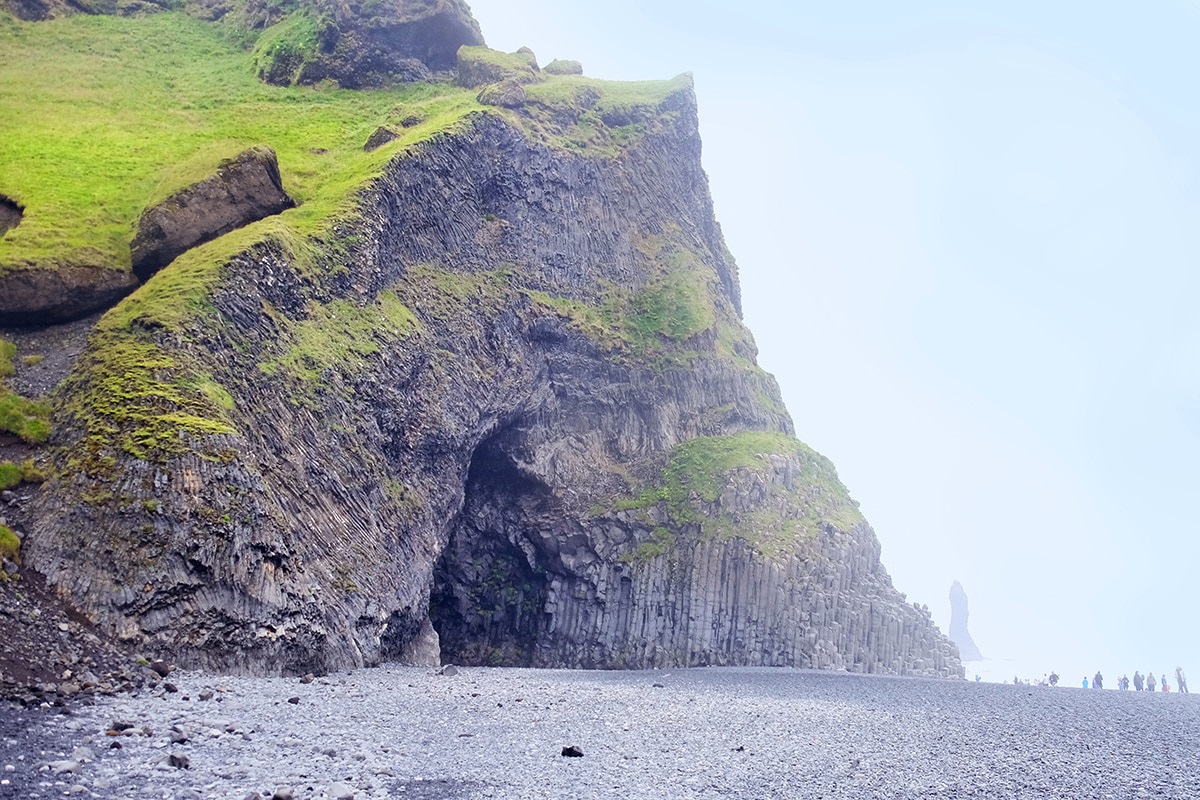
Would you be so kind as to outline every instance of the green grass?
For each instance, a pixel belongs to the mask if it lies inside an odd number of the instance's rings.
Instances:
[[[526,87],[526,104],[518,110],[505,112],[509,117],[518,119],[530,138],[549,145],[592,157],[616,157],[627,147],[669,120],[673,112],[664,112],[662,106],[671,95],[691,89],[692,79],[688,73],[669,80],[628,82],[607,81],[581,76],[547,76],[542,82]]]
[[[11,342],[4,339],[0,339],[0,379],[10,377],[15,374],[15,365],[14,360],[18,352],[16,346]]]
[[[20,484],[23,479],[23,471],[19,465],[9,461],[0,462],[0,490],[10,489]]]
[[[478,107],[471,92],[451,86],[424,84],[377,92],[268,86],[256,78],[255,53],[237,47],[219,28],[174,12],[134,18],[80,15],[50,22],[25,23],[0,13],[0,150],[0,191],[25,207],[24,221],[0,242],[0,272],[6,265],[83,263],[128,269],[132,232],[143,206],[208,175],[221,160],[260,143],[276,149],[286,189],[302,206],[284,214],[287,223],[303,234],[316,232],[398,149],[429,137]],[[405,130],[401,139],[369,154],[360,149],[371,132],[393,114],[423,118],[422,124]]]
[[[44,476],[31,459],[19,465],[10,461],[0,461],[0,490],[10,489],[22,483],[39,483],[44,480]]]
[[[12,530],[6,526],[0,524],[0,558],[6,559],[18,564],[20,563],[19,553],[20,541]],[[0,579],[7,579],[7,574],[0,570]]]

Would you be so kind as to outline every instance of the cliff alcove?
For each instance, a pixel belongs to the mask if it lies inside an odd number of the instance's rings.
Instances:
[[[506,430],[495,434],[476,449],[467,476],[462,509],[452,524],[449,540],[434,570],[429,615],[439,636],[443,658],[450,663],[519,666],[536,664],[536,645],[544,625],[544,611],[554,554],[545,547],[556,544],[554,537],[535,541],[526,535],[526,519],[553,517],[557,509],[552,489],[534,477],[523,473],[506,447]]]

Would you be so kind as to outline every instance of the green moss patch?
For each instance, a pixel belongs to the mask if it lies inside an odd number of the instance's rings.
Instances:
[[[313,405],[317,391],[328,389],[325,378],[328,371],[335,370],[344,375],[359,374],[383,347],[415,332],[420,327],[417,319],[392,290],[382,292],[374,301],[361,304],[345,299],[334,300],[326,304],[310,302],[307,319],[292,321],[277,316],[276,321],[288,334],[283,340],[285,349],[278,356],[259,362],[259,369],[268,375],[284,374],[300,384],[292,398],[300,405]]]
[[[8,340],[0,339],[0,379],[10,377],[15,374],[15,365],[14,360],[18,352],[16,346]]]
[[[686,441],[673,450],[660,482],[644,487],[636,497],[615,503],[614,510],[635,511],[658,507],[666,512],[676,530],[698,527],[703,536],[716,538],[741,537],[769,558],[794,554],[824,526],[845,532],[864,521],[856,504],[840,481],[831,462],[802,443],[784,433],[749,431],[729,436],[701,437]],[[725,492],[737,490],[739,483],[765,483],[769,488],[767,498],[748,512],[723,506],[714,508]],[[798,470],[791,488],[770,483],[772,455],[788,458]],[[652,536],[630,556],[636,560],[655,557],[674,545],[662,536]]]
[[[19,464],[9,461],[0,461],[0,490],[10,489],[23,483],[39,483],[44,480],[44,476],[31,459]]]
[[[14,532],[6,526],[0,524],[0,558],[6,559],[18,564],[20,563],[19,553],[20,545],[20,541]],[[0,577],[7,579],[7,574],[0,570]]]

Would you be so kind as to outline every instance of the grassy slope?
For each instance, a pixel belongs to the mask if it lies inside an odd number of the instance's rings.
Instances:
[[[422,85],[377,92],[270,87],[256,79],[252,53],[227,40],[218,28],[174,12],[133,19],[79,16],[51,22],[22,23],[0,12],[0,191],[25,206],[25,220],[0,242],[0,264],[90,263],[127,269],[133,227],[144,206],[208,174],[220,160],[254,144],[268,144],[277,150],[286,188],[302,206],[289,214],[289,223],[311,231],[356,185],[381,168],[395,147],[364,154],[361,146],[373,129],[395,115],[417,113],[426,122],[408,130],[401,144],[425,137],[477,107],[470,92],[449,86]]]

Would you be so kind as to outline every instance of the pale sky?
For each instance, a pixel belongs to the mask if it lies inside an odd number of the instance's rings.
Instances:
[[[949,628],[949,584],[959,579],[971,599],[971,633],[986,656],[1029,664],[1027,678],[1055,669],[1071,682],[1100,668],[1107,676],[1200,667],[1194,570],[1200,550],[1192,504],[1200,478],[1200,319],[1192,308],[1200,286],[1200,2],[1173,0],[1130,2],[910,2],[780,3],[470,0],[490,46],[509,51],[527,44],[543,64],[556,57],[578,59],[593,77],[632,80],[695,74],[707,173],[727,241],[740,266],[746,320],[760,347],[760,363],[777,376],[800,438],[830,457],[876,531],[894,584]]]

